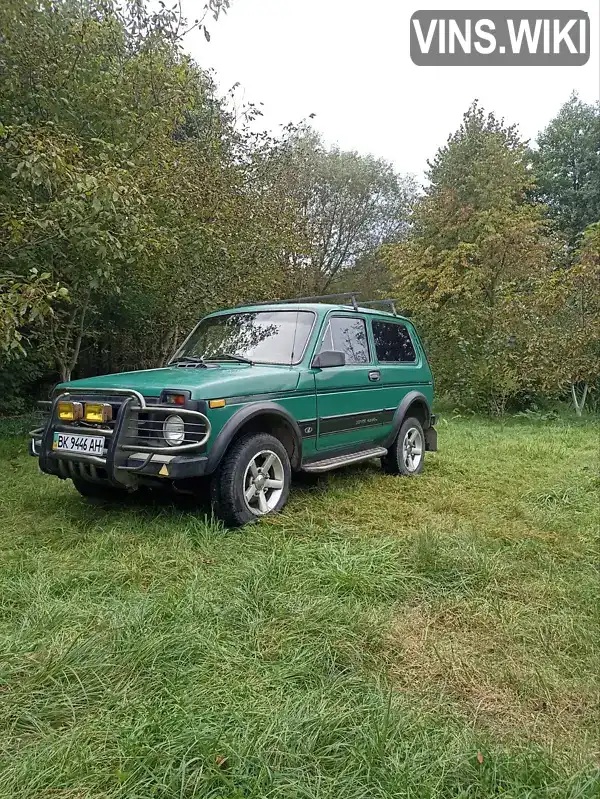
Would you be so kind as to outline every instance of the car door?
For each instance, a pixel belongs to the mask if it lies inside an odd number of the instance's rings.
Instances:
[[[424,354],[420,348],[418,338],[411,330],[406,320],[372,319],[371,322],[373,343],[376,366],[380,373],[380,380],[382,400],[387,408],[397,408],[407,393],[413,390],[424,391],[427,397],[431,391],[431,378]],[[391,430],[391,418],[386,427],[386,433]]]
[[[333,350],[345,352],[346,365],[315,370],[318,423],[317,450],[351,449],[367,442],[378,441],[383,438],[381,393],[378,389],[378,375],[373,363],[366,319],[357,313],[349,314],[335,312],[328,317],[316,353]]]

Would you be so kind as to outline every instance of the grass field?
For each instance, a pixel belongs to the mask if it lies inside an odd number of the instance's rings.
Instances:
[[[481,799],[490,797],[577,799],[600,797],[600,553],[598,548],[600,427],[593,422],[511,420],[504,423],[460,418],[440,423],[440,452],[430,456],[420,479],[399,479],[383,475],[376,465],[363,466],[296,488],[285,514],[243,531],[226,531],[205,518],[206,508],[130,499],[126,505],[87,505],[69,484],[39,474],[21,436],[0,439],[0,796],[69,799],[110,797],[228,799]]]

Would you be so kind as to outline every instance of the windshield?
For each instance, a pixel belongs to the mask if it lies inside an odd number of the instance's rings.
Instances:
[[[242,360],[246,359],[253,362],[277,364],[294,364],[301,360],[313,325],[314,315],[311,311],[268,311],[235,313],[207,318],[203,320],[187,342],[177,354],[176,358],[195,357],[207,360]]]

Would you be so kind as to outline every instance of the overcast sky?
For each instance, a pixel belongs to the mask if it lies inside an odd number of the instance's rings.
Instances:
[[[462,115],[474,98],[508,121],[518,123],[522,136],[532,139],[553,117],[574,88],[585,101],[592,102],[600,97],[600,60],[599,53],[600,5],[598,0],[528,0],[524,3],[495,0],[419,0],[379,0],[369,3],[357,0],[232,0],[229,13],[209,25],[212,36],[209,44],[197,33],[189,34],[185,46],[203,68],[214,68],[221,92],[225,93],[236,81],[242,85],[237,98],[264,103],[264,126],[269,129],[316,114],[313,124],[329,143],[391,160],[400,171],[422,175],[427,161],[459,125]],[[588,12],[591,24],[591,57],[586,65],[566,67],[436,67],[414,66],[409,55],[409,23],[411,15],[419,9],[485,10],[522,8],[541,10],[577,8]],[[182,0],[187,18],[195,18],[206,0]]]

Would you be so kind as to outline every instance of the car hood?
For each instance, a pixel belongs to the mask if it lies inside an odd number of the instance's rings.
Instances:
[[[195,367],[179,367],[175,366],[105,375],[61,383],[58,388],[108,389],[115,388],[129,388],[137,391],[147,398],[158,397],[163,389],[174,389],[189,390],[193,399],[229,398],[235,396],[244,396],[295,390],[299,379],[298,370],[283,366],[233,364],[217,364],[207,368]]]

